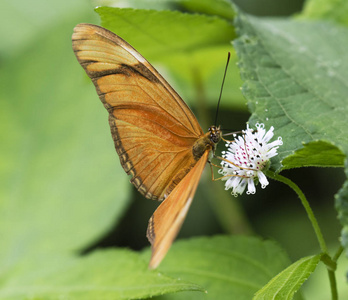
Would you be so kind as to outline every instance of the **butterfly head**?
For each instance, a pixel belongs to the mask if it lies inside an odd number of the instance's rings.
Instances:
[[[214,125],[210,127],[209,130],[210,135],[210,139],[213,144],[217,144],[221,139],[222,133],[220,129],[220,126],[218,127]]]

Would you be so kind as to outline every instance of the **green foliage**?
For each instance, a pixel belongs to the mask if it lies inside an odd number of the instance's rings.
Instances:
[[[340,190],[339,192],[336,196],[336,207],[338,211],[338,216],[341,222],[344,226],[342,230],[342,239],[341,241],[345,248],[348,249],[348,182],[345,182],[343,186]],[[348,176],[347,171],[346,174]]]
[[[268,280],[283,270],[285,266],[289,265],[289,259],[282,249],[275,243],[271,241],[263,241],[257,238],[245,237],[241,236],[237,237],[216,236],[211,238],[197,238],[184,241],[179,241],[173,245],[169,255],[165,259],[159,268],[161,272],[175,278],[180,278],[186,281],[194,282],[206,288],[207,294],[191,293],[186,298],[179,294],[162,297],[165,299],[230,299],[250,300],[255,292],[268,282]]]
[[[112,31],[117,31],[120,36],[125,38],[132,45],[136,48],[140,45],[142,45],[141,53],[150,60],[166,55],[173,55],[177,53],[185,55],[195,51],[200,51],[204,48],[215,47],[220,44],[227,44],[235,37],[233,28],[229,22],[215,16],[209,16],[194,14],[194,15],[182,13],[175,11],[165,11],[124,9],[108,7],[99,7],[95,9],[102,19],[102,26]],[[130,32],[139,31],[139,23],[141,26],[142,37],[139,34],[131,37]],[[172,37],[174,36],[180,37],[180,42]]]
[[[147,261],[139,257],[139,254],[126,250],[107,250],[103,251],[97,251],[82,258],[66,258],[51,256],[45,260],[41,257],[34,264],[33,261],[21,267],[28,273],[21,274],[19,271],[13,278],[9,278],[5,286],[0,291],[0,299],[21,299],[29,297],[35,297],[41,299],[112,299],[142,299],[153,296],[185,290],[198,291],[204,290],[196,284],[188,283],[182,280],[168,277],[155,271],[149,271],[147,267]]]
[[[131,186],[118,161],[109,132],[107,114],[97,98],[94,88],[73,56],[70,39],[73,27],[80,22],[97,22],[83,1],[59,1],[53,8],[44,1],[33,2],[5,1],[0,12],[3,28],[0,47],[0,118],[1,122],[0,173],[0,266],[1,272],[0,299],[142,299],[156,296],[173,299],[251,299],[255,293],[255,299],[290,299],[317,266],[321,254],[300,259],[288,267],[290,261],[282,249],[273,242],[247,237],[218,236],[192,239],[175,243],[158,270],[148,271],[149,248],[141,253],[118,248],[95,251],[84,255],[77,254],[97,242],[122,218],[131,197]],[[348,148],[346,119],[347,113],[348,77],[347,54],[348,38],[346,1],[308,1],[301,19],[260,19],[238,12],[236,23],[232,25],[234,10],[226,0],[206,1],[163,1],[161,8],[184,7],[194,13],[101,7],[97,9],[102,24],[129,42],[164,74],[186,99],[195,99],[197,108],[204,106],[201,96],[215,105],[228,50],[233,53],[222,104],[231,107],[245,102],[239,90],[242,83],[235,63],[238,59],[243,82],[243,92],[252,113],[251,124],[258,121],[274,127],[276,136],[282,136],[284,144],[272,167],[276,171],[307,166],[343,167]],[[335,197],[338,214],[343,227],[342,244],[348,249],[348,181]],[[239,59],[230,43],[236,37],[236,29],[239,36],[234,43]],[[332,22],[311,21],[307,19],[324,19]]]
[[[123,176],[117,177],[117,170],[121,171],[121,167],[110,161],[116,161],[106,124],[107,114],[96,116],[95,111],[102,108],[94,100],[95,92],[81,76],[81,71],[75,63],[70,47],[56,42],[71,35],[71,25],[75,22],[68,22],[51,29],[49,35],[38,38],[33,42],[40,47],[28,48],[14,60],[4,64],[1,69],[0,80],[3,85],[1,99],[0,119],[6,123],[8,130],[0,131],[0,137],[4,144],[1,148],[1,157],[6,158],[0,166],[0,176],[3,187],[0,191],[1,203],[0,235],[1,239],[0,254],[1,260],[10,266],[28,254],[46,252],[68,252],[85,247],[107,230],[122,214],[129,198],[129,189],[124,189],[127,178]],[[79,122],[75,119],[77,110],[80,114]],[[29,76],[22,86],[21,81]],[[93,105],[83,105],[87,101]],[[53,58],[48,55],[55,52]]]
[[[341,44],[348,44],[348,29],[318,22],[310,22],[289,20],[260,19],[241,15],[237,22],[237,26],[240,37],[235,41],[235,46],[240,57],[240,65],[242,77],[245,81],[243,91],[249,102],[248,104],[253,114],[251,118],[252,123],[259,121],[267,124],[271,122],[276,129],[276,134],[280,135],[286,141],[279,151],[279,161],[292,154],[292,160],[288,160],[294,167],[309,166],[308,162],[295,166],[293,160],[301,161],[294,152],[302,148],[304,143],[315,142],[323,139],[339,149],[335,152],[340,155],[340,150],[346,154],[348,150],[348,128],[344,126],[347,113],[346,96],[348,92],[348,69],[345,63],[346,52]],[[325,154],[327,146],[322,143],[323,151],[317,147],[307,147],[308,156],[317,155],[315,166],[337,166],[337,159],[328,160]],[[318,151],[322,152],[321,158],[318,157]],[[278,162],[277,169],[281,167]]]
[[[252,113],[251,122],[261,121],[266,124],[271,121],[276,128],[276,134],[280,135],[286,141],[279,152],[280,154],[274,162],[274,169],[279,170],[285,168],[309,166],[335,167],[342,164],[348,152],[348,129],[345,125],[348,112],[347,100],[348,90],[348,73],[347,56],[344,45],[348,45],[348,29],[330,23],[289,20],[260,19],[240,14],[236,24],[240,36],[234,44],[240,59],[241,76],[246,81],[243,90]],[[348,226],[346,215],[348,211],[346,182],[336,197],[337,208],[343,228],[342,233],[343,244],[347,248]],[[303,155],[308,156],[306,160]]]
[[[85,1],[79,0],[69,3],[69,9],[67,9],[67,0],[55,1],[31,0],[32,1],[17,0],[13,1],[9,0],[5,0],[1,2],[0,19],[1,24],[0,35],[1,40],[0,49],[1,59],[11,56],[20,55],[21,51],[25,47],[32,44],[40,35],[49,33],[50,29],[63,20],[69,19],[77,21],[80,16],[80,21],[87,18],[92,22],[97,22],[97,18],[92,15],[89,7],[85,5]],[[79,11],[79,16],[76,15],[75,11]]]
[[[265,299],[284,300],[293,299],[294,294],[314,271],[316,267],[319,262],[321,255],[314,255],[316,256],[305,257],[294,263],[276,276],[261,289],[257,292],[253,298],[253,300],[261,300]]]
[[[228,20],[232,20],[235,14],[235,12],[231,5],[231,2],[227,0],[217,0],[213,1],[209,0],[182,0],[178,2],[188,10],[197,13],[197,12],[209,15],[219,16],[227,19]]]
[[[330,143],[322,140],[317,141],[309,142],[303,145],[303,148],[298,150],[292,155],[287,156],[282,162],[284,169],[296,168],[300,166],[340,167],[342,167],[344,163],[345,156],[337,147]],[[326,159],[323,162],[323,157]],[[327,165],[324,165],[326,161]]]
[[[123,9],[111,7],[100,7],[95,10],[100,16],[104,27],[116,33],[128,42],[152,63],[168,68],[173,76],[178,79],[179,86],[174,85],[183,98],[189,102],[198,97],[194,92],[198,84],[204,88],[206,99],[215,105],[223,73],[223,69],[226,62],[228,52],[232,52],[232,60],[236,61],[236,56],[230,42],[235,38],[234,29],[230,22],[215,16],[181,13],[174,11],[161,11],[141,9]],[[232,106],[244,101],[238,91],[241,84],[236,64],[232,62],[229,69],[229,78],[230,84],[225,87],[223,104],[231,102]],[[170,75],[165,78],[170,80]]]
[[[348,12],[348,2],[344,0],[307,0],[303,11],[300,16],[301,18],[308,19],[320,19],[331,20],[340,24],[344,25],[348,25],[348,20],[347,16]]]

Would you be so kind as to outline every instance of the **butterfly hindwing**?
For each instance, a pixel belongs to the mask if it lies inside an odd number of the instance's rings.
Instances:
[[[185,218],[192,201],[202,173],[208,158],[209,151],[206,151],[197,163],[181,181],[170,194],[161,204],[156,210],[150,219],[147,231],[147,236],[152,246],[152,255],[149,266],[151,268],[156,268],[164,257],[172,244],[180,229]]]

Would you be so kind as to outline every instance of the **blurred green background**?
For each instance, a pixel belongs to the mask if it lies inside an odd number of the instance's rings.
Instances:
[[[4,244],[18,233],[28,237],[31,244],[40,241],[42,249],[49,250],[51,246],[40,239],[40,235],[50,233],[61,241],[61,250],[55,247],[54,251],[73,251],[77,249],[85,253],[99,247],[119,246],[140,249],[148,245],[145,235],[148,220],[158,204],[140,196],[128,180],[120,166],[109,131],[106,112],[100,103],[93,86],[75,59],[71,46],[71,34],[75,25],[82,22],[100,24],[99,16],[93,11],[94,2],[80,0],[70,1],[45,1],[3,0],[0,12],[0,86],[1,153],[0,174],[0,206],[5,237]],[[220,233],[255,234],[278,241],[288,252],[293,260],[318,252],[319,247],[307,217],[296,195],[286,186],[273,182],[265,191],[258,187],[257,195],[235,198],[223,190],[223,182],[210,183],[210,172],[207,168],[179,238]],[[288,170],[281,173],[297,183],[306,195],[313,208],[328,244],[333,248],[337,247],[340,228],[334,207],[334,195],[342,185],[344,178],[343,169],[308,169]],[[247,12],[258,15],[291,15],[302,10],[303,1],[297,0],[235,0],[237,4]],[[239,95],[235,102],[222,100],[219,122],[228,128],[240,130],[250,116],[239,89],[232,92]],[[222,220],[220,208],[225,205],[236,212],[229,220]],[[12,251],[3,248],[1,253],[15,261]],[[215,105],[207,107],[206,115],[215,116]],[[184,98],[192,107],[199,117],[201,113],[189,99]],[[225,199],[220,203],[210,200],[212,195]],[[69,237],[72,230],[78,232],[79,240]],[[220,86],[216,86],[215,94],[217,99]],[[336,274],[343,280],[344,272]],[[180,87],[180,83],[172,82],[174,86]]]

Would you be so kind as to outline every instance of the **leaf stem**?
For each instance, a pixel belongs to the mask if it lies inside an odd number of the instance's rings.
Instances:
[[[326,244],[319,226],[315,216],[305,196],[298,186],[292,181],[289,179],[285,177],[268,170],[266,173],[267,176],[273,179],[281,182],[287,185],[294,190],[294,191],[298,196],[300,198],[301,202],[307,213],[309,219],[315,232],[322,252],[326,254],[328,253],[327,245]]]
[[[333,261],[336,262],[337,262],[338,259],[342,253],[344,249],[342,245],[340,245],[338,249],[333,258]]]

